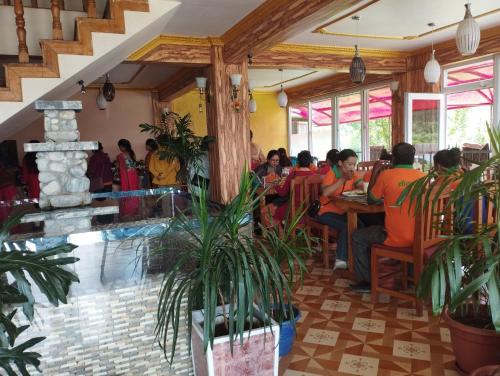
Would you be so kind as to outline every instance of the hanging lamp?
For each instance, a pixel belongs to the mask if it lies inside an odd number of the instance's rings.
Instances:
[[[366,67],[364,62],[359,53],[358,44],[355,44],[355,54],[351,62],[349,69],[350,78],[353,83],[359,84],[363,83],[366,76]],[[360,17],[358,16],[353,16],[352,19],[357,22],[356,25],[356,35],[358,35],[358,25]]]
[[[249,97],[248,108],[250,113],[255,113],[257,110],[257,104],[253,96],[253,91],[255,87],[255,81],[253,80],[249,80],[248,83],[248,91]]]
[[[281,89],[278,95],[278,101],[279,107],[284,108],[287,106],[288,100],[286,93],[284,92],[283,85],[283,69],[279,69],[279,70],[281,73]]]
[[[101,110],[105,110],[107,106],[107,102],[106,99],[103,94],[101,88],[99,88],[99,93],[96,99],[96,104],[100,111]]]
[[[424,70],[424,79],[426,83],[433,84],[437,83],[439,81],[441,70],[440,66],[438,62],[435,58],[435,51],[433,45],[433,36],[435,24],[433,23],[429,23],[428,26],[432,28],[431,35],[431,45],[432,53],[430,58],[426,64]]]
[[[115,88],[113,84],[110,81],[109,73],[107,74],[106,75],[106,80],[102,88],[102,91],[106,101],[110,102],[113,101],[113,100],[115,96]]]
[[[462,56],[466,56],[473,55],[476,51],[479,45],[481,36],[480,29],[478,24],[473,17],[471,13],[470,6],[470,2],[465,3],[465,15],[463,20],[459,23],[456,34],[456,42],[457,48],[459,52]]]

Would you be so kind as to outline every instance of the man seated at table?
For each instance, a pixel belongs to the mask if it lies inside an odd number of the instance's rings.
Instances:
[[[395,205],[401,193],[409,184],[426,175],[422,172],[413,169],[415,150],[413,146],[407,143],[400,143],[394,146],[392,153],[393,167],[382,171],[376,166],[374,167],[372,185],[368,189],[368,202],[383,199],[385,214],[385,226],[370,226],[355,231],[352,236],[352,244],[355,273],[358,280],[357,284],[351,286],[354,292],[369,292],[371,288],[371,244],[380,243],[395,247],[408,247],[413,244],[415,220],[413,213],[408,211],[409,207],[408,199],[400,206]]]

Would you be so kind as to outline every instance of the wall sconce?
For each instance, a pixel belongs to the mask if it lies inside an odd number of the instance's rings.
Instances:
[[[170,108],[167,106],[163,107],[161,109],[161,114],[165,116],[166,115],[170,113]]]
[[[80,93],[82,94],[86,94],[86,88],[84,84],[84,81],[83,80],[79,80],[77,83],[79,86],[80,84]]]
[[[240,107],[240,104],[238,100],[239,87],[240,87],[242,75],[240,74],[231,74],[230,77],[232,89],[231,90],[231,100],[236,111],[239,111]]]
[[[400,93],[398,92],[399,86],[399,81],[393,80],[390,84],[390,88],[393,96],[399,96],[398,94]]]
[[[253,94],[252,92],[255,86],[255,82],[253,80],[249,80],[248,86],[249,100],[248,106],[250,114],[251,113],[255,113],[257,110],[257,104],[254,98],[253,99]]]
[[[202,99],[204,95],[207,102],[209,102],[209,96],[207,90],[207,78],[205,77],[197,77],[195,78],[196,82],[196,86],[199,92],[199,96],[200,96],[199,100],[199,104],[198,109],[199,107],[199,112],[202,112],[203,107],[202,103]]]
[[[106,100],[106,101],[110,102],[114,100],[115,94],[115,88],[113,84],[111,83],[109,74],[110,73],[106,74],[106,80],[102,88],[103,95]]]

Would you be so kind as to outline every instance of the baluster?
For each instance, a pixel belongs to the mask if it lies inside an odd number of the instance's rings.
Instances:
[[[60,15],[60,5],[59,0],[51,0],[51,10],[53,22],[52,27],[53,35],[53,39],[56,40],[63,40],[62,25],[61,26]]]
[[[59,6],[61,10],[66,10],[65,5],[65,0],[59,0]]]
[[[87,0],[87,7],[88,17],[91,18],[96,18],[96,4],[95,0]]]
[[[26,35],[24,15],[24,9],[23,5],[22,0],[14,0],[14,7],[16,27],[16,31],[18,39],[18,54],[20,63],[28,63],[29,59],[28,48],[26,42]]]
[[[31,7],[34,8],[38,8],[38,0],[31,0]]]

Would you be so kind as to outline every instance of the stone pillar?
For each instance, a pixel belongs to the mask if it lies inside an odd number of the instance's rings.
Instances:
[[[215,137],[215,141],[210,147],[209,153],[210,169],[210,185],[212,200],[221,203],[226,203],[238,194],[241,173],[245,165],[249,167],[250,153],[250,119],[248,109],[248,70],[247,63],[237,64],[226,64],[223,60],[223,46],[211,46],[211,57],[212,64],[208,69],[210,95],[207,104],[207,121],[208,135]],[[231,85],[230,76],[234,72],[242,75],[241,84],[237,100],[239,108],[235,108],[235,104],[231,99]]]
[[[84,150],[97,150],[97,142],[79,142],[79,134],[75,113],[83,108],[80,101],[36,101],[35,108],[39,111],[44,111],[45,143],[31,144],[24,144],[24,152],[37,152],[37,165],[40,172],[39,177],[41,190],[39,204],[41,208],[56,207],[71,207],[90,204],[91,198],[89,191],[90,182],[86,176],[87,166],[87,155]]]

